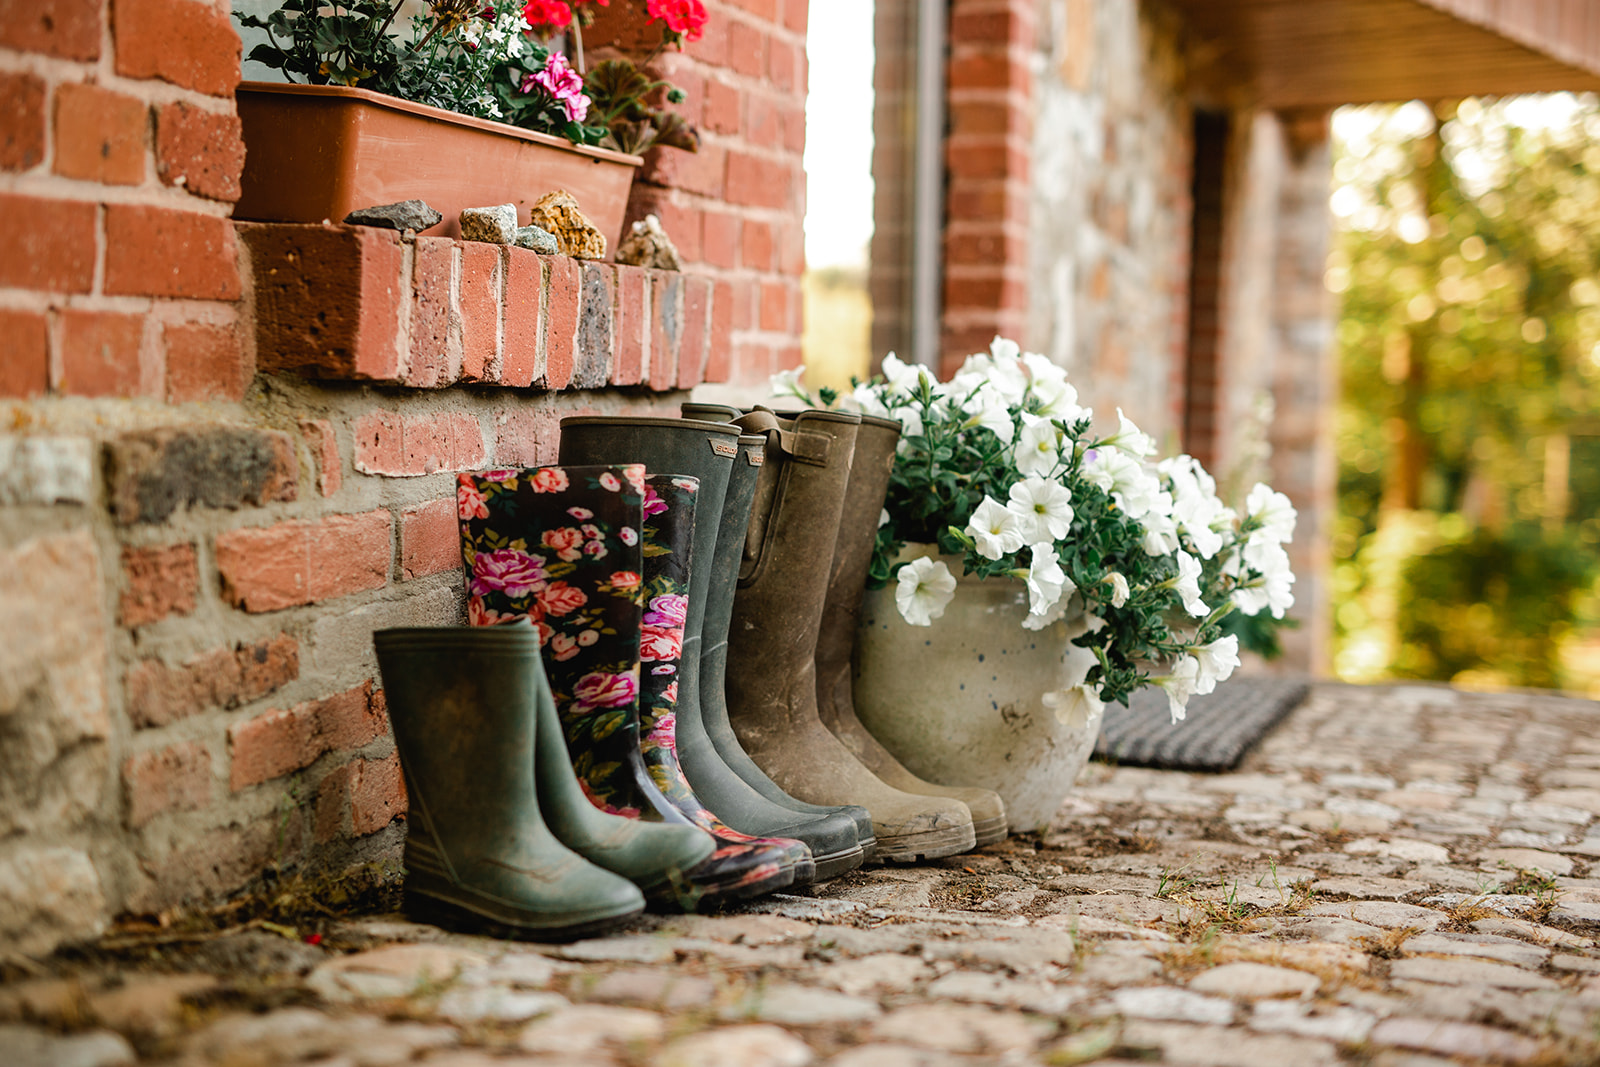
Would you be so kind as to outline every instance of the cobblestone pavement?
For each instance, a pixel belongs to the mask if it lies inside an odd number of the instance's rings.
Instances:
[[[615,1064],[722,1067],[1121,1063],[1413,1067],[1450,1062],[1596,1063],[1600,1033],[1600,877],[1589,877],[1600,850],[1600,704],[1548,695],[1480,695],[1428,687],[1352,688],[1323,684],[1234,775],[1206,776],[1092,765],[1050,831],[926,866],[875,868],[722,916],[646,917],[628,934],[555,947],[450,935],[388,915],[333,923],[317,947],[262,926],[207,938],[192,951],[139,951],[137,938],[47,961],[39,975],[0,987],[0,1059],[12,1067],[161,1062],[259,1067],[312,1061],[338,1067]]]

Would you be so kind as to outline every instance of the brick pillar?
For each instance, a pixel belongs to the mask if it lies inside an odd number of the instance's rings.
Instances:
[[[968,353],[985,349],[996,333],[1021,340],[1028,321],[1028,231],[1034,82],[1029,63],[1035,35],[1035,4],[1027,0],[952,0],[949,69],[945,263],[941,374],[948,377]]]

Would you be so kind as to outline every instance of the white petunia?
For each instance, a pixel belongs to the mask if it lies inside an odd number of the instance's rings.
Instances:
[[[883,508],[880,513],[880,516],[877,525],[879,529],[886,525],[891,521],[891,517],[887,508]]]
[[[1250,541],[1269,540],[1283,543],[1292,542],[1297,513],[1286,495],[1275,491],[1263,483],[1255,483],[1246,500],[1246,515],[1262,524],[1250,534]]]
[[[932,381],[933,377],[926,367],[916,364],[908,364],[901,360],[893,353],[889,353],[884,358],[881,369],[888,391],[893,394],[909,397],[918,394],[924,379]]]
[[[800,381],[806,368],[802,365],[791,369],[780,370],[769,378],[770,396],[798,399],[810,403],[810,395]]]
[[[1172,722],[1176,723],[1186,718],[1186,706],[1191,696],[1196,692],[1199,670],[1199,663],[1194,657],[1185,655],[1174,665],[1171,675],[1152,679],[1167,693]]]
[[[1142,457],[1155,454],[1158,450],[1153,438],[1139,429],[1132,421],[1127,418],[1120,407],[1116,410],[1119,421],[1119,429],[1117,433],[1102,443],[1106,445],[1110,445],[1134,457]]]
[[[1185,552],[1180,550],[1175,553],[1179,573],[1172,581],[1172,588],[1180,595],[1186,612],[1195,617],[1205,617],[1211,610],[1201,601],[1198,581],[1202,572],[1201,563]]]
[[[1057,541],[1066,537],[1070,531],[1075,515],[1071,502],[1071,491],[1059,483],[1036,477],[1029,477],[1011,486],[1007,508],[1017,514],[1023,523],[1025,539],[1031,542]]]
[[[1228,635],[1207,644],[1193,647],[1190,651],[1197,661],[1198,669],[1195,693],[1203,695],[1213,692],[1218,682],[1227,680],[1240,664],[1238,653],[1238,639],[1236,635]]]
[[[1066,371],[1043,356],[1033,353],[1023,354],[1022,361],[1029,374],[1031,393],[1037,404],[1037,413],[1049,418],[1061,420],[1069,425],[1086,416],[1087,412],[1077,404],[1078,396],[1076,389],[1068,383]]]
[[[1030,600],[1029,618],[1042,618],[1051,614],[1064,597],[1069,597],[1076,591],[1076,587],[1066,575],[1061,567],[1053,544],[1046,542],[1029,545],[1032,558],[1026,582]]]
[[[1141,545],[1147,555],[1156,556],[1169,555],[1180,546],[1175,520],[1168,515],[1153,510],[1140,520],[1144,532]]]
[[[1059,466],[1061,461],[1058,445],[1058,429],[1050,419],[1025,413],[1022,417],[1023,426],[1017,440],[1013,455],[1013,461],[1019,472],[1026,476],[1032,475],[1050,477]]]
[[[1130,519],[1140,519],[1154,507],[1163,491],[1157,477],[1147,469],[1142,462],[1118,450],[1101,448],[1097,450],[1092,468],[1086,464],[1084,469],[1087,476],[1098,485],[1105,479],[1110,484],[1101,486],[1111,492],[1117,504]]]
[[[974,512],[964,531],[975,540],[978,553],[990,560],[997,560],[1002,556],[1020,549],[1026,541],[1019,517],[992,498],[986,496],[984,500]]]
[[[982,427],[991,430],[1003,445],[1009,445],[1013,442],[1016,432],[1011,410],[1003,400],[990,396],[990,402],[971,415],[965,425]]]
[[[1100,699],[1098,689],[1086,684],[1079,684],[1061,690],[1044,693],[1042,703],[1050,709],[1059,723],[1070,729],[1080,730],[1089,728],[1099,720],[1104,710],[1104,702]]]
[[[1290,588],[1295,580],[1287,555],[1278,544],[1270,542],[1264,545],[1246,545],[1243,556],[1246,564],[1258,574],[1234,590],[1231,596],[1232,602],[1247,615],[1255,615],[1270,608],[1274,618],[1280,618],[1295,602]]]
[[[956,589],[956,580],[943,561],[922,557],[907,564],[899,571],[896,598],[898,610],[907,623],[916,626],[930,626],[932,620],[942,616]]]
[[[1111,572],[1102,579],[1102,583],[1109,583],[1112,588],[1112,596],[1111,603],[1113,608],[1120,608],[1128,601],[1130,594],[1130,589],[1126,577],[1119,572]]]

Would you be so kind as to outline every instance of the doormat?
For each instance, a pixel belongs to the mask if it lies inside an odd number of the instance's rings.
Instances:
[[[1167,697],[1158,687],[1133,693],[1126,708],[1119,704],[1107,704],[1094,758],[1121,764],[1213,773],[1231,771],[1267,733],[1308,695],[1311,686],[1303,679],[1249,678],[1220,683],[1213,693],[1190,698],[1185,721],[1172,724]]]

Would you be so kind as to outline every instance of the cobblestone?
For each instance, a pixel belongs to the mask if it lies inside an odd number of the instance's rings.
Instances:
[[[1600,741],[1591,740],[1595,703],[1535,694],[1467,694],[1434,687],[1356,689],[1322,685],[1232,774],[1211,776],[1092,764],[1047,831],[920,867],[876,867],[708,916],[647,915],[621,934],[565,945],[527,945],[448,933],[387,914],[327,923],[322,947],[256,929],[218,934],[205,953],[152,954],[131,971],[89,955],[43,961],[32,977],[0,985],[0,1061],[114,1067],[137,1060],[237,1067],[564,1067],[935,1067],[1158,1063],[1207,1067],[1436,1067],[1460,1061],[1567,1063],[1600,1059],[1600,945]],[[271,949],[293,949],[294,965],[251,966]]]

